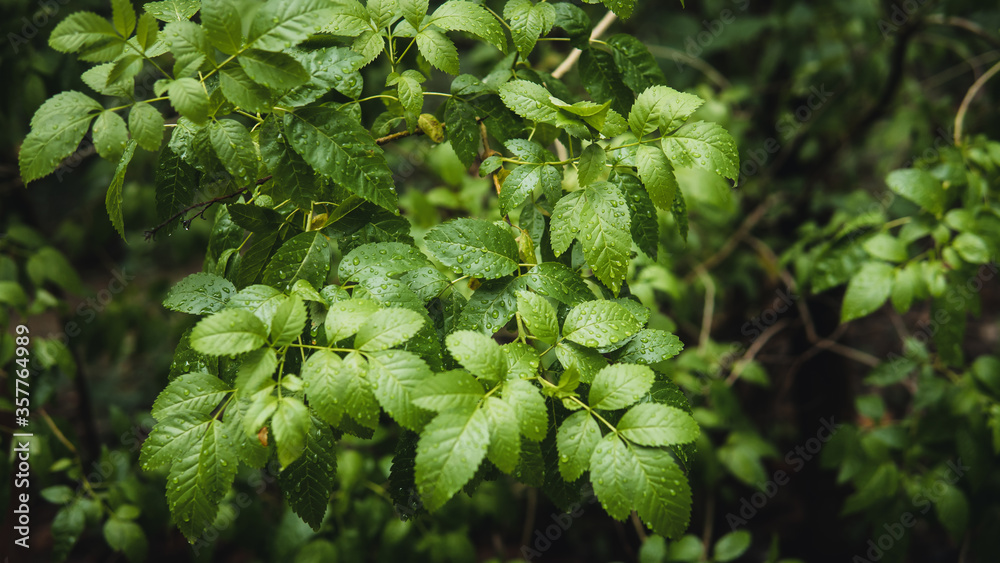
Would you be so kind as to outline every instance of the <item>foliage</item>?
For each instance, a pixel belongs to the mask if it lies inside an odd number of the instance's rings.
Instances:
[[[213,559],[474,561],[494,555],[498,560],[790,561],[830,558],[900,561],[938,555],[990,562],[997,551],[1000,389],[995,332],[995,255],[1000,235],[994,203],[1000,152],[989,100],[996,87],[993,58],[1000,11],[964,1],[876,6],[868,2],[755,4],[725,0],[697,3],[367,0],[165,0],[135,8],[126,1],[64,5],[12,2],[39,36],[13,17],[4,24],[16,56],[0,56],[4,71],[26,79],[5,92],[5,118],[21,178],[0,186],[0,322],[31,326],[32,456],[52,558]],[[0,367],[9,375],[21,369],[13,336],[0,333]],[[138,284],[116,269],[123,292],[101,279],[110,263],[144,272]],[[591,31],[608,9],[625,33]],[[548,552],[553,522],[569,539]],[[831,528],[846,540],[831,547]]]

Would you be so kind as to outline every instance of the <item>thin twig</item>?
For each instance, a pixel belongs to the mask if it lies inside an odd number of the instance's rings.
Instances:
[[[559,79],[567,73],[574,65],[582,54],[581,49],[573,49],[562,62],[551,74],[554,78]],[[590,37],[592,40],[600,37],[617,18],[616,14],[609,10],[594,28]]]
[[[702,72],[707,78],[718,86],[721,90],[730,89],[731,83],[717,69],[702,59],[697,57],[692,56],[681,50],[663,45],[647,45],[648,49],[653,56],[666,59],[669,58],[677,62],[682,62]]]
[[[706,509],[702,537],[703,549],[700,560],[705,561],[709,560],[709,548],[713,532],[715,502],[713,493],[709,492],[706,504]]]
[[[786,327],[791,322],[787,319],[782,319],[769,327],[762,333],[757,338],[738,361],[742,363],[731,371],[725,382],[727,386],[732,386],[741,374],[746,364],[754,359],[758,353],[767,343],[770,339]]]
[[[645,527],[642,523],[636,511],[634,509],[631,513],[631,520],[634,527],[636,531],[641,543],[645,543],[647,540],[647,536],[646,532]]]
[[[944,16],[940,14],[931,14],[924,18],[925,23],[950,26],[966,30],[978,36],[995,47],[1000,48],[1000,39],[989,34],[987,30],[974,22],[964,18],[953,16]]]
[[[714,304],[716,288],[715,283],[704,268],[698,270],[698,274],[705,286],[705,299],[702,320],[702,324],[699,336],[699,348],[703,349],[707,346],[710,336],[712,324],[712,319],[714,315]]]
[[[758,205],[746,218],[740,226],[718,251],[697,266],[683,278],[683,283],[688,284],[693,281],[695,277],[699,275],[698,271],[700,267],[706,271],[710,270],[723,261],[736,247],[743,238],[747,236],[757,223],[763,218],[766,213],[778,200],[778,196],[771,196]]]
[[[383,145],[395,140],[401,138],[407,137],[413,135],[419,135],[423,134],[423,130],[417,129],[412,132],[406,130],[384,136],[375,140],[376,145]]]
[[[240,196],[252,188],[261,185],[271,179],[271,174],[258,180],[254,184],[245,187],[233,193],[215,198],[210,200],[194,204],[183,209],[170,217],[153,228],[144,232],[145,240],[149,240],[154,237],[156,233],[176,219],[195,209],[200,209],[200,211],[190,218],[182,221],[185,228],[188,228],[195,218],[204,217],[204,213],[213,205],[220,202]]]
[[[531,538],[531,532],[534,527],[537,505],[537,498],[538,492],[535,487],[527,487],[527,502],[524,527],[522,532],[521,545],[528,546]]]
[[[954,131],[954,144],[960,147],[964,124],[964,119],[967,112],[968,108],[972,101],[988,80],[1000,71],[1000,61],[973,83],[963,99],[955,118]]]

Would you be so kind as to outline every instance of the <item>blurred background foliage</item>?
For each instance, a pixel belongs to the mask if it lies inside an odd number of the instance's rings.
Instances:
[[[960,345],[962,363],[945,362],[921,330],[933,325],[930,300],[918,301],[903,315],[886,305],[872,315],[840,324],[844,287],[861,258],[820,246],[851,230],[913,213],[912,203],[887,196],[885,177],[892,170],[913,166],[952,166],[963,179],[969,154],[953,148],[954,116],[970,85],[1000,59],[1000,7],[991,2],[918,0],[825,2],[745,0],[640,1],[631,20],[615,23],[610,32],[636,35],[656,57],[671,86],[709,100],[696,117],[719,122],[736,137],[744,167],[736,189],[709,175],[685,179],[691,231],[685,244],[668,214],[662,215],[659,258],[638,257],[630,274],[631,292],[657,312],[649,326],[677,332],[687,348],[667,367],[688,395],[704,431],[691,475],[695,505],[689,536],[670,545],[586,507],[555,540],[542,537],[558,520],[556,507],[535,491],[494,481],[429,517],[418,507],[392,504],[387,478],[392,452],[380,439],[344,443],[331,516],[318,535],[284,507],[268,470],[241,475],[222,515],[231,521],[214,544],[189,546],[170,524],[160,481],[137,470],[138,448],[152,424],[147,410],[168,378],[174,347],[191,321],[160,307],[168,286],[201,267],[211,223],[197,219],[188,230],[145,242],[142,231],[156,223],[151,185],[154,157],[137,154],[124,187],[128,244],[115,235],[104,211],[104,197],[114,166],[96,157],[88,141],[52,175],[25,189],[17,174],[17,152],[35,108],[57,91],[79,89],[82,64],[49,49],[46,38],[58,21],[74,10],[110,13],[104,0],[1,0],[4,41],[0,52],[0,182],[0,352],[3,434],[13,431],[12,330],[20,322],[30,326],[38,376],[33,377],[33,487],[47,498],[32,505],[33,555],[79,561],[137,559],[183,561],[508,561],[523,557],[522,545],[540,551],[542,561],[775,561],[782,557],[810,561],[993,561],[1000,550],[1000,404],[997,283],[990,269],[960,312],[971,311]],[[463,167],[449,146],[413,137],[386,147],[414,236],[453,215],[489,216],[492,185]],[[982,152],[977,176],[987,187],[982,199],[995,198],[1000,151],[985,138],[998,137],[1000,81],[992,81],[970,105],[964,126]],[[145,536],[120,555],[98,523],[109,513],[138,524]],[[493,48],[470,41],[461,45],[463,71],[484,75],[498,58]],[[544,40],[532,65],[551,71],[567,56],[567,42]],[[378,93],[389,68],[365,68],[365,96]],[[0,464],[0,505],[10,503],[11,464]],[[449,79],[436,73],[426,88],[445,91]],[[381,112],[380,100],[361,105],[370,121]],[[582,5],[595,23],[606,11],[602,5]],[[916,518],[897,538],[893,531],[906,513]],[[0,536],[9,547],[12,522],[9,510]],[[574,69],[564,79],[574,91],[584,92]],[[988,253],[995,259],[995,232]]]

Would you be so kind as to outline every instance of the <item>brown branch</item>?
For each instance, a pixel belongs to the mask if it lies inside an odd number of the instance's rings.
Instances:
[[[419,135],[424,134],[422,129],[417,129],[412,133],[407,130],[394,133],[379,138],[374,141],[378,145],[383,145],[393,141],[397,139],[407,137],[413,135]]]
[[[955,118],[954,131],[954,144],[960,147],[963,134],[964,122],[965,116],[972,101],[988,80],[1000,71],[1000,63],[997,63],[984,74],[970,87],[962,101]]]
[[[183,216],[190,211],[200,208],[200,211],[190,218],[182,221],[184,228],[188,229],[193,221],[199,217],[204,217],[204,213],[213,205],[220,202],[240,196],[252,188],[261,185],[271,179],[271,174],[258,180],[253,184],[245,187],[233,193],[215,198],[210,200],[194,204],[183,209],[151,229],[144,232],[144,236],[147,241],[154,237],[157,232],[165,227],[176,219]]]
[[[559,79],[569,71],[574,65],[582,54],[581,49],[573,49],[562,62],[551,74],[554,78]],[[612,11],[608,11],[602,19],[598,23],[593,30],[590,37],[591,40],[596,39],[602,35],[618,17]]]
[[[691,283],[701,270],[707,271],[712,269],[724,260],[749,233],[764,216],[769,209],[779,200],[778,196],[771,196],[755,208],[746,218],[740,226],[718,251],[696,267],[682,279],[685,284]]]
[[[940,14],[930,14],[923,20],[927,23],[954,27],[966,30],[978,36],[995,47],[1000,48],[1000,39],[990,35],[988,31],[974,22],[964,18],[953,16],[944,16]]]

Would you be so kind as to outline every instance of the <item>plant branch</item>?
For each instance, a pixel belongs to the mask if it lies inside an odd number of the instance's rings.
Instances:
[[[974,82],[967,92],[961,103],[955,118],[954,129],[954,144],[960,147],[963,131],[964,123],[964,119],[968,109],[972,101],[988,80],[1000,71],[1000,62],[998,62]]]
[[[689,272],[683,279],[684,284],[690,284],[699,274],[699,270],[709,271],[723,261],[749,233],[764,216],[769,209],[778,201],[778,196],[773,196],[766,199],[749,214],[740,226],[719,250]]]
[[[579,49],[573,49],[562,62],[551,74],[554,78],[559,79],[563,76],[573,67],[580,57],[583,52]],[[591,40],[595,40],[603,34],[617,18],[613,11],[608,11],[593,29],[590,38]]]
[[[200,209],[200,211],[190,218],[182,221],[185,229],[189,228],[194,219],[199,217],[203,217],[205,212],[213,205],[220,202],[240,196],[252,188],[261,185],[271,179],[271,174],[258,180],[254,184],[245,187],[233,193],[215,198],[210,200],[194,204],[181,210],[151,229],[144,232],[145,240],[149,240],[154,237],[157,232],[165,227],[176,219],[195,209]]]

